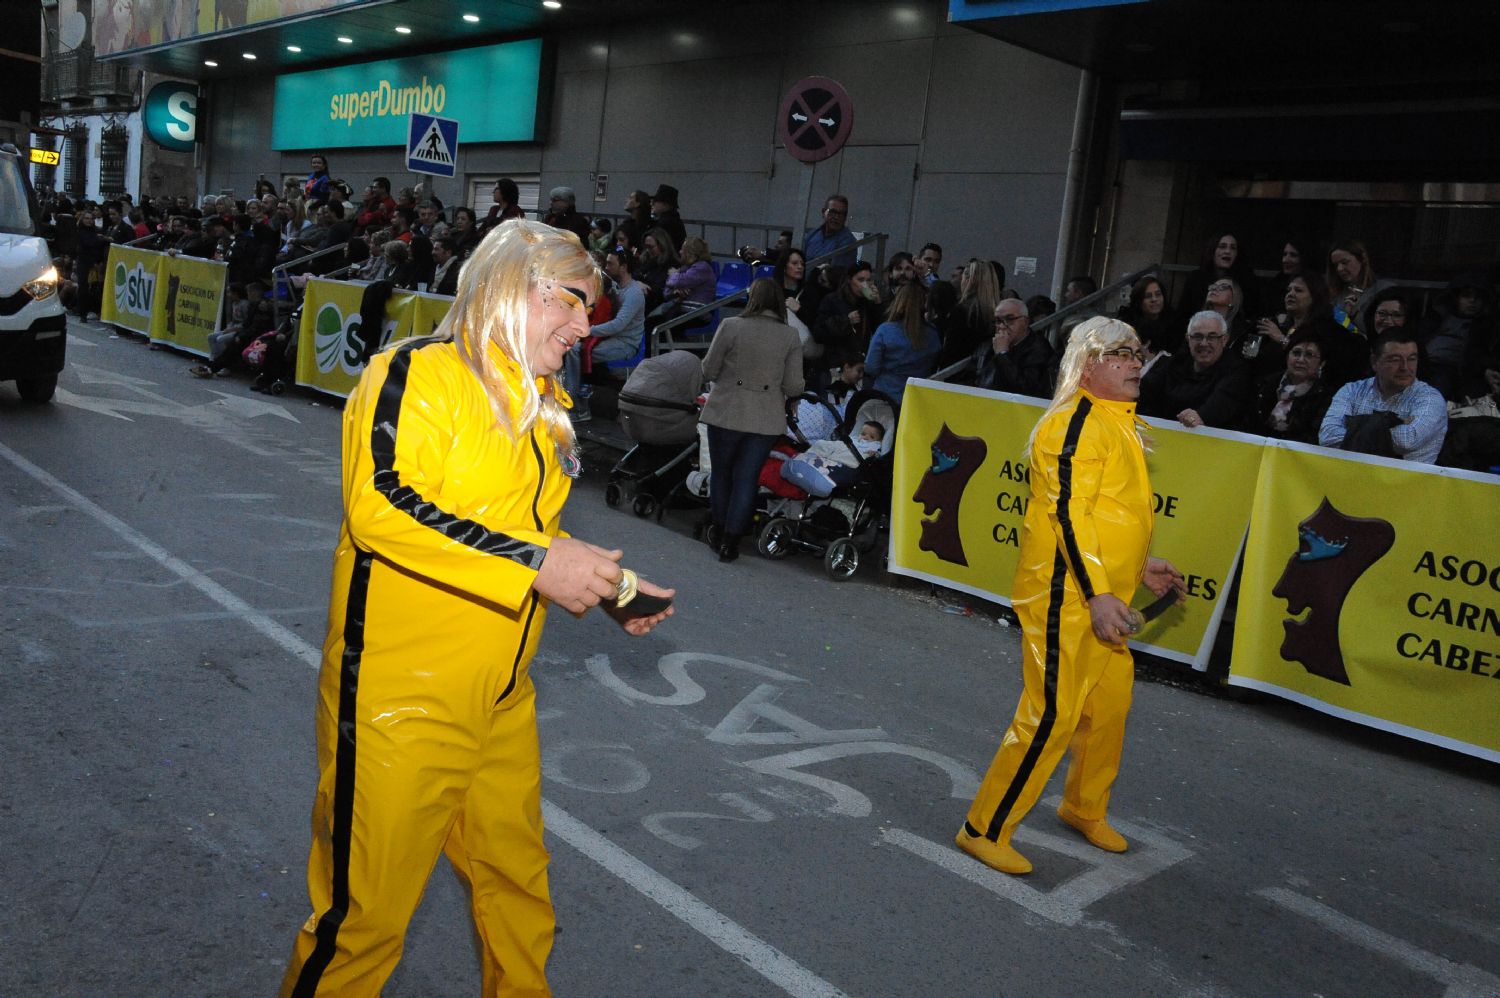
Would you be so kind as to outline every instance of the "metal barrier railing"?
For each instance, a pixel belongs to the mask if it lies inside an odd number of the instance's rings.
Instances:
[[[287,290],[286,302],[292,302],[295,289],[290,280],[289,268],[300,268],[311,261],[345,251],[346,244],[340,243],[288,261],[272,268],[272,306],[275,325],[279,328],[282,320],[282,298],[276,291],[284,284]]]
[[[720,309],[747,297],[748,289],[742,289],[708,303],[693,308],[658,325],[651,333],[651,339],[647,351],[647,356],[655,356],[663,350],[680,349],[706,351],[709,345],[708,341],[691,341],[679,342],[672,335],[672,331],[695,325]],[[877,259],[883,259],[888,233],[870,233],[846,247],[806,260],[808,275],[814,267],[847,253],[852,249],[857,253],[860,247],[872,244],[876,247]],[[884,268],[879,265],[873,265],[877,271]]]

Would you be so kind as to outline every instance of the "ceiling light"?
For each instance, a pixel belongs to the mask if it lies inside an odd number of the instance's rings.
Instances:
[[[218,64],[215,60],[205,60],[203,64],[204,66],[212,68],[217,68]]]
[[[286,45],[286,51],[294,53],[299,53],[303,51],[301,47],[296,45]]]
[[[543,0],[542,5],[544,7],[551,10],[558,10],[563,6],[560,0]]]
[[[477,23],[481,20],[478,15],[470,13],[466,13],[461,16],[463,20],[469,23]]]
[[[250,52],[242,53],[242,58],[252,61],[256,59],[256,55]]]
[[[336,40],[342,44],[353,44],[353,39],[348,36],[338,36]]]
[[[407,35],[411,34],[412,30],[409,26],[400,25],[395,28],[396,33]]]

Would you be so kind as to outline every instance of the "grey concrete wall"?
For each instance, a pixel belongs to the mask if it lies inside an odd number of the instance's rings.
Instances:
[[[823,197],[837,189],[851,196],[851,228],[891,233],[891,251],[935,240],[945,246],[945,269],[974,255],[1000,260],[1011,273],[1017,256],[1037,257],[1038,273],[1011,281],[1025,295],[1049,290],[1079,74],[1072,68],[946,23],[943,2],[839,3],[768,2],[726,5],[665,21],[610,25],[560,38],[549,136],[543,144],[523,146],[461,145],[456,180],[438,180],[433,190],[449,205],[463,200],[465,174],[540,173],[543,188],[566,183],[579,192],[581,210],[592,208],[593,173],[609,175],[609,200],[598,209],[618,212],[628,191],[669,182],[681,190],[683,216],[803,226],[817,223]],[[207,124],[211,149],[206,189],[250,190],[258,174],[306,173],[308,155],[269,150],[272,81],[241,80],[214,87]],[[812,167],[795,161],[775,142],[775,116],[789,86],[809,74],[832,77],[848,90],[856,108],[852,137],[844,151]],[[331,150],[332,171],[358,189],[377,173],[407,185],[398,149]],[[712,247],[718,252],[732,252],[726,233]]]

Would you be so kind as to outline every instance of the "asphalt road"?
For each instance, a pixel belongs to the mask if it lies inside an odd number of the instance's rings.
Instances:
[[[893,583],[869,565],[850,583],[831,584],[810,557],[720,565],[687,532],[694,514],[673,512],[661,526],[602,503],[609,453],[592,453],[564,521],[573,534],[623,547],[642,575],[679,586],[678,615],[651,637],[632,641],[601,617],[552,619],[536,666],[557,941],[548,972],[559,996],[946,995],[1480,996],[1500,993],[1500,773],[1495,766],[1351,726],[1277,701],[1231,702],[1176,683],[1139,682],[1112,817],[1135,847],[1122,857],[1092,850],[1051,814],[1056,782],[1017,838],[1038,869],[1026,879],[994,874],[958,853],[950,841],[1020,692],[1017,634],[986,613],[953,616],[923,587]],[[338,508],[338,407],[307,393],[268,400],[235,378],[201,382],[184,374],[191,360],[75,323],[57,401],[30,407],[0,384],[0,883],[0,995],[247,996],[274,993],[295,929],[310,912],[302,880],[314,783],[313,700]],[[463,891],[440,860],[387,995],[477,995],[478,969]]]

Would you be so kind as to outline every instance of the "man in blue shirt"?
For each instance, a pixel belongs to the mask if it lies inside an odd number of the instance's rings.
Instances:
[[[602,363],[633,358],[639,351],[644,334],[646,313],[644,287],[633,277],[631,257],[617,248],[608,252],[604,269],[606,275],[614,282],[618,292],[619,306],[612,319],[590,327],[590,335],[597,338],[591,353],[592,362]],[[569,349],[564,362],[564,385],[569,394],[577,397],[582,384],[582,341]],[[576,405],[573,416],[575,423],[589,419],[588,408]]]
[[[1416,463],[1434,464],[1441,450],[1447,427],[1447,408],[1443,396],[1431,386],[1417,379],[1418,348],[1413,331],[1400,327],[1390,327],[1376,337],[1370,354],[1374,377],[1345,384],[1336,394],[1320,426],[1319,443],[1326,447],[1341,447],[1349,431],[1345,417],[1368,415],[1379,412],[1393,413],[1400,421],[1389,430],[1391,455]]]
[[[849,201],[844,195],[836,194],[828,197],[823,210],[823,225],[804,234],[803,250],[808,260],[839,250],[828,262],[842,266],[851,266],[856,260],[856,252],[852,247],[856,240],[855,236],[846,226],[849,210]]]

